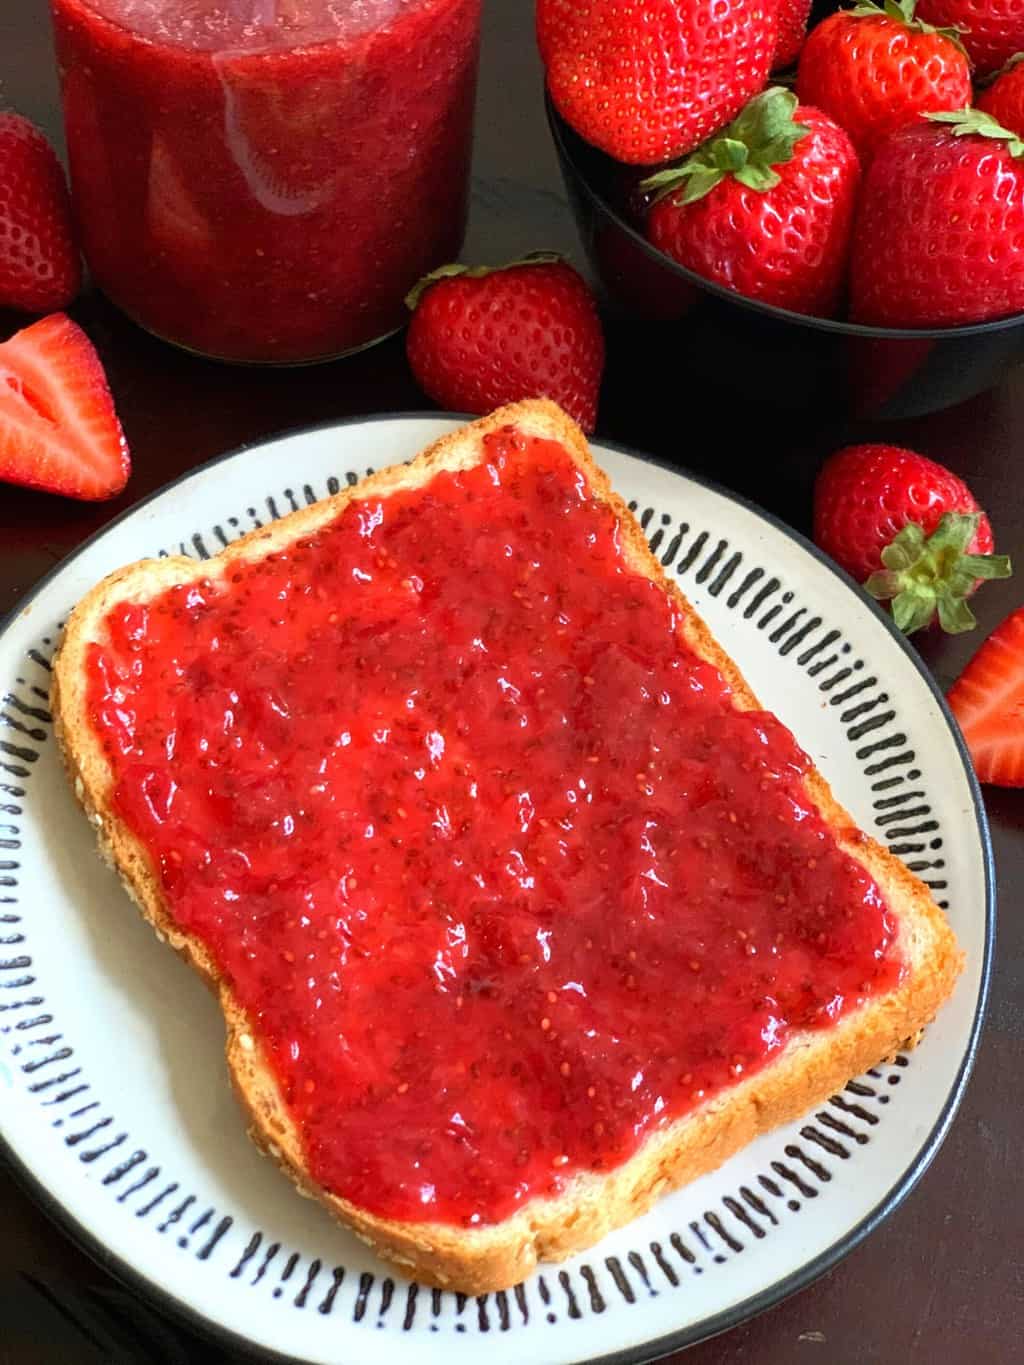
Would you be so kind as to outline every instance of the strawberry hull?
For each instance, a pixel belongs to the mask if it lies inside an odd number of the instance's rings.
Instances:
[[[655,410],[663,404],[665,421],[678,422],[677,389],[656,379],[668,366],[674,374],[693,373],[718,386],[735,376],[744,401],[823,415],[838,422],[846,417],[885,420],[922,415],[952,406],[994,386],[1024,355],[1024,314],[980,324],[944,328],[894,329],[809,317],[745,298],[709,281],[671,260],[647,241],[621,166],[582,140],[547,102],[548,117],[564,180],[581,238],[610,310],[647,326],[635,328],[634,347],[650,346],[650,392],[635,396],[655,422]]]
[[[304,4],[302,27],[289,35],[284,18],[256,36],[242,23],[243,5],[227,10],[211,3],[127,6],[123,0],[52,0],[74,200],[93,279],[113,301],[148,330],[193,350],[227,360],[290,364],[355,350],[396,329],[404,320],[403,295],[422,274],[458,254],[464,232],[480,0],[381,0],[377,23],[346,27],[324,0]]]

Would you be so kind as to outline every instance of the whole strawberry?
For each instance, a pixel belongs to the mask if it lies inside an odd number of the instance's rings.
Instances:
[[[812,0],[780,0],[778,16],[778,32],[775,51],[772,62],[772,70],[780,70],[792,64],[798,56],[805,41]]]
[[[1024,0],[919,0],[918,14],[921,19],[936,26],[953,26],[960,30],[963,44],[975,68],[976,77],[986,76],[998,70],[1017,52],[1024,49]]]
[[[948,701],[968,746],[980,782],[1012,787],[1024,787],[1024,608],[1019,608],[1003,621],[980,647],[948,694]]]
[[[537,37],[551,98],[562,116],[582,137],[621,162],[644,165],[682,156],[728,122],[766,83],[775,50],[778,0],[538,0],[536,8]]]
[[[981,92],[977,100],[977,108],[993,117],[1000,125],[1024,140],[1024,60],[1022,55],[1008,64],[991,86]]]
[[[441,407],[483,415],[501,404],[527,398],[548,397],[561,405],[586,431],[593,431],[604,360],[604,338],[593,295],[578,273],[556,256],[541,253],[499,269],[446,266],[421,280],[407,300],[413,311],[406,342],[409,363],[419,386]]]
[[[951,326],[997,318],[1024,310],[1024,143],[978,110],[928,115],[928,121],[897,131],[881,146],[865,174],[855,227],[851,263],[851,313],[856,322],[906,328]]]
[[[844,131],[818,110],[798,106],[794,93],[776,86],[755,97],[736,119],[677,168],[652,176],[644,186],[659,195],[648,214],[647,235],[655,246],[689,269],[743,295],[802,313],[826,315],[834,311],[843,283],[860,172],[856,152]]]
[[[957,634],[977,624],[966,601],[982,579],[1009,577],[1011,567],[1006,556],[995,556],[991,524],[963,481],[945,467],[915,452],[893,446],[876,444],[847,447],[833,455],[821,469],[814,491],[813,532],[815,543],[878,599],[890,602],[895,625],[908,634],[938,619],[944,630]]]
[[[81,264],[73,230],[69,198],[63,170],[47,139],[27,118],[10,112],[0,112],[0,306],[41,313],[61,309],[72,301],[81,286]]]
[[[865,164],[885,135],[928,112],[959,109],[972,103],[970,64],[953,31],[935,29],[914,19],[914,0],[884,0],[884,9],[866,0],[852,9],[833,14],[811,30],[800,54],[796,88],[801,102],[818,107],[845,127]]]

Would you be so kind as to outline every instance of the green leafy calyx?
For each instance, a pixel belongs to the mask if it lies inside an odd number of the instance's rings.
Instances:
[[[881,553],[883,568],[870,576],[864,587],[876,599],[890,602],[894,623],[907,635],[929,625],[937,614],[942,629],[953,634],[972,629],[977,622],[966,601],[980,579],[998,579],[1010,577],[1011,567],[1008,556],[968,554],[982,515],[946,513],[928,538],[919,524],[910,521]]]
[[[641,189],[654,192],[656,200],[672,195],[677,206],[693,203],[707,195],[716,185],[730,176],[753,191],[766,192],[779,183],[780,177],[774,168],[792,160],[796,144],[812,130],[796,122],[797,96],[789,90],[776,85],[756,96],[728,126],[700,147],[679,165],[660,172],[642,182]]]
[[[1018,159],[1024,157],[1024,141],[1011,131],[1002,126],[990,115],[975,108],[967,108],[959,110],[928,113],[923,116],[932,122],[949,125],[955,137],[976,136],[1003,141],[1012,156]]]
[[[961,30],[953,26],[937,27],[915,17],[915,13],[917,0],[882,0],[881,5],[870,0],[861,0],[846,13],[856,18],[873,18],[884,17],[902,25],[918,33],[939,35],[951,42],[967,57],[961,38]]]
[[[405,297],[405,302],[410,311],[415,311],[423,296],[432,285],[444,279],[458,277],[478,279],[516,267],[523,266],[558,263],[565,259],[560,254],[546,251],[538,251],[499,266],[484,266],[472,267],[457,263],[441,266],[420,279]]]

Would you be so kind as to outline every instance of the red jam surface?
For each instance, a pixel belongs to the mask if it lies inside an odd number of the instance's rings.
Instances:
[[[112,300],[152,332],[197,351],[232,360],[283,363],[319,358],[357,348],[399,327],[408,315],[403,296],[424,273],[458,256],[465,226],[480,0],[51,0],[76,213],[92,277]]]
[[[764,1065],[796,1029],[828,1027],[849,1008],[900,979],[894,927],[878,886],[840,849],[803,790],[809,760],[771,714],[735,710],[726,681],[681,644],[677,611],[663,591],[625,567],[613,516],[594,501],[562,448],[506,431],[487,438],[486,464],[434,478],[427,489],[357,502],[287,553],[232,567],[228,581],[199,581],[108,614],[109,643],[93,645],[88,665],[90,716],[116,773],[116,809],[149,849],[174,917],[207,945],[263,1037],[317,1181],[381,1215],[468,1225],[500,1220],[530,1196],[552,1193],[577,1169],[606,1170],[627,1158],[647,1134]]]

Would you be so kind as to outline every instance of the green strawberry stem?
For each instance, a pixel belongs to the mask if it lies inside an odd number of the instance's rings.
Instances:
[[[779,183],[780,178],[774,167],[792,160],[797,142],[811,131],[807,126],[794,122],[798,101],[794,92],[774,85],[752,99],[732,123],[701,146],[678,166],[659,172],[643,181],[640,188],[645,191],[654,191],[656,201],[682,190],[674,202],[680,206],[698,201],[729,175],[754,191],[766,192]]]
[[[558,253],[547,251],[536,251],[517,259],[498,266],[482,266],[472,267],[459,263],[443,265],[421,278],[405,297],[406,306],[414,312],[424,293],[434,284],[443,279],[461,276],[473,279],[479,279],[498,272],[521,266],[558,263],[565,258]]]
[[[967,57],[966,51],[961,40],[961,30],[956,26],[938,27],[929,24],[915,17],[917,0],[883,0],[882,4],[873,3],[873,0],[860,0],[860,2],[847,12],[854,18],[877,18],[881,16],[900,24],[917,33],[936,34],[949,40]]]
[[[953,135],[958,137],[975,136],[1004,141],[1011,155],[1017,159],[1024,157],[1024,142],[1015,133],[999,124],[991,115],[974,108],[967,108],[959,110],[928,113],[923,116],[928,120],[937,123],[950,125]]]
[[[1009,578],[1012,569],[1008,556],[971,554],[967,551],[978,529],[981,513],[963,514],[946,513],[929,538],[918,523],[908,522],[881,554],[883,568],[870,576],[864,586],[875,599],[890,602],[894,623],[906,635],[927,626],[937,615],[942,629],[950,633],[961,633],[974,627],[977,622],[966,601],[980,579]]]

